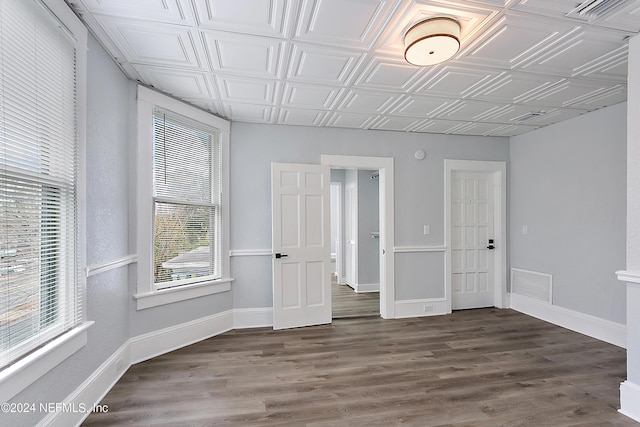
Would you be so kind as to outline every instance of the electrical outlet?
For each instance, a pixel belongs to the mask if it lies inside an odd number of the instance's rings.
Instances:
[[[523,235],[527,235],[528,233],[528,227],[527,225],[523,225],[522,228],[522,233]]]
[[[424,235],[426,235],[430,234],[430,225],[424,225],[423,230]]]
[[[424,305],[423,307],[423,311],[426,312],[433,312],[433,305],[427,304],[429,305]]]

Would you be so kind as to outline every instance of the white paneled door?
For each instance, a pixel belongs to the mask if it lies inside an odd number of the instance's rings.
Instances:
[[[272,229],[273,263],[273,329],[281,329],[331,323],[330,244],[330,212],[329,208],[330,190],[329,167],[318,165],[272,163]]]
[[[494,240],[494,228],[493,174],[482,172],[460,172],[453,172],[451,184],[451,271],[452,309],[462,309],[494,306],[494,271],[493,249],[495,245]]]

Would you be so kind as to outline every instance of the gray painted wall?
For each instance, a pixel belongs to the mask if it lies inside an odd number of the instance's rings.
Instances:
[[[412,134],[366,130],[303,127],[239,123],[232,123],[231,146],[231,249],[271,249],[270,162],[313,163],[319,164],[321,154],[374,156],[394,158],[395,176],[395,246],[440,246],[444,244],[444,159],[491,160],[509,160],[509,147],[508,138],[492,137],[473,137],[431,134]],[[397,264],[406,267],[396,269],[396,287],[397,299],[436,298],[443,296],[444,254],[436,252],[395,254]],[[232,269],[235,280],[232,286],[234,308],[272,307],[271,260],[266,256],[232,257]],[[414,153],[419,149],[425,150],[428,156],[422,161],[415,160]],[[431,234],[423,235],[423,224],[431,225]]]
[[[614,272],[625,268],[626,198],[626,102],[535,131],[511,139],[510,148],[509,206],[510,210],[510,266],[553,274],[553,304],[616,322],[625,323],[625,289],[617,281]],[[528,225],[528,235],[523,235],[521,228]]]

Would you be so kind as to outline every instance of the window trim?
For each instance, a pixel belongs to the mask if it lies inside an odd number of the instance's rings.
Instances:
[[[138,254],[137,283],[137,291],[135,295],[137,310],[145,309],[230,290],[230,284],[233,280],[230,276],[229,237],[229,156],[230,122],[187,104],[140,85],[137,88],[137,170],[136,174],[137,214],[137,250]],[[153,275],[153,165],[152,161],[153,139],[153,111],[155,106],[192,119],[219,130],[222,160],[222,240],[222,278],[213,280],[205,277],[203,281],[176,287],[154,290]]]
[[[62,0],[41,0],[44,5],[63,23],[72,34],[76,42],[76,84],[78,155],[79,162],[77,174],[77,217],[76,230],[78,242],[77,254],[79,265],[78,271],[83,271],[86,266],[86,138],[87,94],[87,69],[88,33],[86,28],[68,6]],[[0,401],[5,402],[14,397],[37,381],[48,372],[84,347],[88,339],[88,329],[94,323],[86,321],[86,298],[82,299],[83,322],[48,343],[39,349],[24,357],[8,367],[0,368]],[[84,276],[79,276],[78,280],[81,294],[86,296],[86,281]]]

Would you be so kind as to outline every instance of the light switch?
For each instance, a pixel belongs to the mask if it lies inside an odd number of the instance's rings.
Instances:
[[[527,235],[528,233],[528,226],[524,225],[522,227],[522,233],[523,235]]]
[[[424,235],[426,235],[430,234],[430,225],[424,225],[423,231]]]

